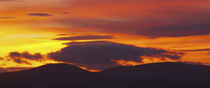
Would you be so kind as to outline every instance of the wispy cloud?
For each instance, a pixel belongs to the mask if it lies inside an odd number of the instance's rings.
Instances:
[[[0,19],[13,19],[17,17],[15,17],[0,17]]]
[[[29,13],[26,15],[33,16],[40,16],[41,17],[52,16],[52,14],[46,13]]]
[[[83,36],[79,36],[67,37],[60,37],[53,40],[90,40],[103,39],[113,39],[114,37],[113,36],[99,35],[87,35]]]

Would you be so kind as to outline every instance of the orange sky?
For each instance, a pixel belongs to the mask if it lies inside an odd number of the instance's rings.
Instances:
[[[40,61],[29,60],[32,64],[17,63],[10,60],[6,60],[10,57],[7,57],[10,52],[25,52],[46,54],[48,53],[57,51],[65,47],[62,43],[68,43],[69,41],[52,40],[61,37],[83,36],[88,35],[106,35],[113,36],[113,39],[98,39],[101,40],[105,40],[125,44],[134,45],[140,47],[149,47],[184,52],[185,54],[181,60],[181,62],[198,63],[202,63],[210,66],[210,21],[208,20],[210,17],[210,0],[204,0],[163,0],[158,1],[154,0],[45,0],[14,0],[2,1],[0,0],[0,39],[0,55],[2,58],[0,61],[0,67],[34,67],[50,63],[55,63],[59,62],[46,58]],[[145,61],[145,63],[160,62],[158,61]],[[69,34],[67,35],[59,36],[58,34]],[[87,41],[97,41],[92,39]],[[80,40],[81,42],[85,40]]]

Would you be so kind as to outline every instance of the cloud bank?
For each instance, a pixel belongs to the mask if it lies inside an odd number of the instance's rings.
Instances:
[[[115,37],[111,36],[99,35],[87,35],[83,36],[79,36],[67,37],[60,37],[53,40],[90,40],[103,39],[112,39]]]
[[[143,56],[152,57],[150,58],[170,59],[177,60],[181,59],[182,53],[173,52],[161,49],[150,48],[136,47],[137,46],[123,44],[105,41],[95,41],[91,42],[77,42],[69,43],[67,47],[64,48],[59,51],[51,53],[49,53],[49,57],[55,60],[60,61],[69,62],[84,66],[92,66],[90,65],[105,66],[112,65],[115,63],[111,60],[122,60],[131,61],[142,62]]]

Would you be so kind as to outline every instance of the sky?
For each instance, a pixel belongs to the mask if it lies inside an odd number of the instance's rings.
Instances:
[[[82,68],[94,71],[116,66],[138,65],[143,64],[161,62],[180,62],[196,64],[210,65],[210,0],[0,0],[0,57],[0,66],[2,69],[9,68],[20,68],[27,67],[25,68],[35,67],[51,63],[60,63],[64,62],[78,66]]]

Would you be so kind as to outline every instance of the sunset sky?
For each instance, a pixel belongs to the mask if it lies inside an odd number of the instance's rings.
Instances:
[[[210,0],[0,0],[0,58],[0,68],[35,67],[50,63],[59,63],[64,62],[76,65],[82,68],[92,70],[99,70],[114,66],[123,65],[123,66],[130,65],[136,65],[159,62],[180,62],[210,65]]]

